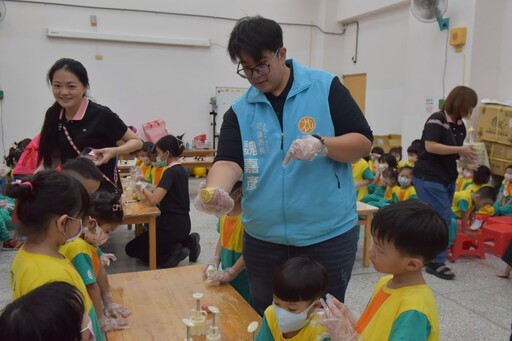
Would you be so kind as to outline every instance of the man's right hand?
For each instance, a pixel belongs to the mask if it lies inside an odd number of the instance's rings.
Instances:
[[[219,216],[224,215],[228,213],[233,209],[234,205],[234,201],[227,192],[220,188],[216,187],[206,187],[205,183],[201,183],[199,189],[198,194],[194,200],[194,204],[197,210],[207,213],[212,214]]]

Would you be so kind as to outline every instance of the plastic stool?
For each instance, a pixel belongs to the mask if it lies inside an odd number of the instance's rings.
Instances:
[[[481,231],[474,231],[475,236],[470,235],[464,232],[458,231],[453,245],[450,248],[448,254],[448,259],[453,262],[461,256],[471,255],[475,255],[482,259],[485,259],[485,246],[483,234]]]
[[[512,217],[510,216],[495,216],[493,217],[488,217],[487,222],[487,224],[501,224],[508,225],[512,227]]]
[[[485,247],[487,249],[493,251],[496,256],[501,257],[503,254],[509,243],[512,238],[512,225],[506,224],[498,224],[494,223],[492,224],[488,222],[482,229],[483,235],[484,235]]]

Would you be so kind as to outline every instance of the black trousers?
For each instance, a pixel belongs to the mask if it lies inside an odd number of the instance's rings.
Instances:
[[[179,215],[163,215],[157,219],[156,234],[156,250],[157,264],[163,263],[169,260],[172,254],[179,248],[179,244],[183,243],[190,233],[191,229],[191,223],[189,214]],[[149,262],[149,232],[147,231],[136,237],[126,245],[125,250],[126,254],[131,257],[138,258],[146,262]]]

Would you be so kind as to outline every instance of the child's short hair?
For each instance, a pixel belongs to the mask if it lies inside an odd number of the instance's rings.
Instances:
[[[63,173],[71,175],[71,171],[79,175],[88,180],[93,180],[101,182],[103,179],[103,175],[94,163],[93,161],[85,157],[79,156],[78,158],[66,160],[62,166]]]
[[[511,164],[507,166],[506,166],[505,170],[510,169],[512,169],[512,164]]]
[[[473,183],[477,185],[483,185],[489,183],[491,176],[491,171],[488,167],[484,165],[480,165],[474,173],[473,176]]]
[[[394,153],[398,153],[400,156],[401,158],[402,156],[402,147],[400,146],[398,147],[394,147],[390,148],[389,152],[390,154]]]
[[[43,170],[30,177],[25,181],[20,183],[11,183],[6,186],[6,194],[12,198],[18,199],[16,206],[16,213],[22,224],[17,230],[23,235],[44,235],[48,230],[50,220],[55,216],[67,215],[77,217],[82,217],[89,204],[89,195],[79,181],[72,177],[52,170]]]
[[[397,168],[398,163],[395,157],[389,153],[385,153],[384,155],[383,153],[379,159],[379,163],[387,163],[389,168]]]
[[[384,153],[384,152],[383,148],[379,147],[380,146],[376,146],[371,149],[371,153],[380,154],[378,155],[383,155]]]
[[[399,172],[396,168],[392,167],[388,167],[382,172],[382,176],[386,178],[393,179],[396,181],[398,180],[398,176]]]
[[[413,172],[413,168],[409,166],[406,165],[406,166],[401,167],[398,171],[399,175],[402,171],[407,170],[411,170],[409,171]]]
[[[492,202],[496,201],[496,196],[497,198],[496,192],[494,188],[490,186],[484,186],[480,188],[474,193],[477,194],[482,199],[488,199],[494,201]]]
[[[420,143],[421,145],[421,140],[417,139],[415,140],[413,140],[411,144],[407,149],[407,153],[416,154],[418,154]]]
[[[279,267],[274,275],[272,283],[274,295],[280,299],[288,302],[311,301],[320,298],[327,287],[328,281],[328,277],[327,272],[323,265],[318,262],[307,257],[295,257],[286,261]]]
[[[111,193],[104,191],[98,191],[90,195],[90,200],[89,207],[86,214],[97,220],[100,225],[104,223],[115,223],[120,224],[122,221],[124,216],[122,206],[120,201],[118,197]]]
[[[155,145],[152,142],[146,141],[145,142],[144,141],[140,150],[144,152],[149,153],[153,152],[153,149],[155,149]]]
[[[448,229],[446,223],[440,215],[430,206],[417,200],[406,200],[385,207],[376,212],[372,221],[371,228],[372,234],[377,240],[391,242],[400,254],[416,257],[421,257],[425,264],[435,258],[439,253],[446,249],[448,242]]]
[[[4,340],[70,340],[77,341],[81,340],[81,330],[83,314],[85,309],[83,299],[78,289],[66,282],[51,282],[35,289],[12,302],[5,308],[0,316],[0,334]]]

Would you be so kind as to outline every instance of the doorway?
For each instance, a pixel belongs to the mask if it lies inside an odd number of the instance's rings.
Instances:
[[[349,90],[352,96],[360,108],[364,115],[365,113],[366,87],[366,73],[362,74],[343,75],[343,83],[345,87]]]

